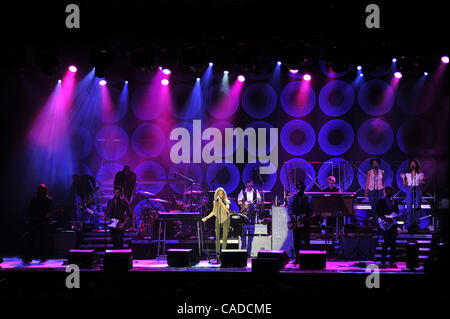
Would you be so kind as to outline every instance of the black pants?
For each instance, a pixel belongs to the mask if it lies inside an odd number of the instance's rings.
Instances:
[[[50,226],[46,224],[42,224],[40,225],[30,226],[25,236],[25,251],[23,256],[24,260],[30,260],[34,257],[43,260],[47,260],[50,256],[50,251],[51,235]]]
[[[389,230],[383,231],[382,232],[383,239],[384,241],[382,249],[381,262],[384,263],[386,262],[386,259],[388,247],[390,248],[390,263],[395,263],[396,249],[397,227],[393,226]]]
[[[110,228],[110,234],[114,249],[122,249],[124,244],[123,238],[124,236],[124,231]]]
[[[306,227],[296,228],[293,231],[293,235],[295,254],[297,262],[298,261],[299,251],[299,250],[304,249],[308,249],[310,244],[310,227],[308,226],[304,226]]]

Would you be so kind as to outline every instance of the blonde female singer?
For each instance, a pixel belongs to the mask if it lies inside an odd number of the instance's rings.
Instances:
[[[223,233],[222,242],[222,246],[225,250],[227,246],[227,239],[229,230],[230,222],[230,202],[227,197],[226,191],[222,188],[218,188],[215,192],[212,212],[201,220],[204,222],[213,216],[216,216],[215,224],[216,252],[216,256],[217,262],[220,262],[220,236],[221,228]]]

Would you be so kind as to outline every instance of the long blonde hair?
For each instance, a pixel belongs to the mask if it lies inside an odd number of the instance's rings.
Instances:
[[[220,187],[216,189],[214,196],[214,205],[216,205],[216,199],[219,195],[219,192],[222,191],[223,191],[224,195],[224,202],[226,205],[231,203],[230,202],[228,199],[227,194],[224,188]]]

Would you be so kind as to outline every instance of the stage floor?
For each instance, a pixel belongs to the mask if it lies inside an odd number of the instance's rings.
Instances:
[[[189,267],[169,267],[165,258],[158,259],[138,260],[133,260],[133,268],[129,271],[156,271],[210,272],[252,272],[251,259],[248,258],[247,267],[243,268],[221,268],[220,264],[210,263],[206,260],[200,260],[197,265]],[[298,265],[294,265],[292,259],[279,273],[366,273],[366,265],[373,264],[380,266],[380,261],[336,260],[327,260],[326,265],[326,269],[322,270],[300,270]],[[27,265],[23,264],[21,259],[16,257],[6,257],[1,265],[1,269],[5,271],[26,271],[30,270],[55,271],[65,271],[67,264],[65,264],[66,260],[62,259],[51,259],[41,263],[39,260],[34,260],[31,264]],[[401,273],[410,272],[406,266],[406,262],[396,262],[397,268],[379,268],[380,273]],[[412,273],[417,274],[423,273],[423,267],[422,265]],[[101,267],[96,267],[89,269],[82,269],[88,271],[100,271]]]

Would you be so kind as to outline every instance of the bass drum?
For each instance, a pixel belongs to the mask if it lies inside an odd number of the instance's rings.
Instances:
[[[229,235],[230,237],[234,237],[243,236],[243,227],[245,223],[246,223],[248,219],[245,215],[238,213],[234,211],[230,211],[230,226]]]

